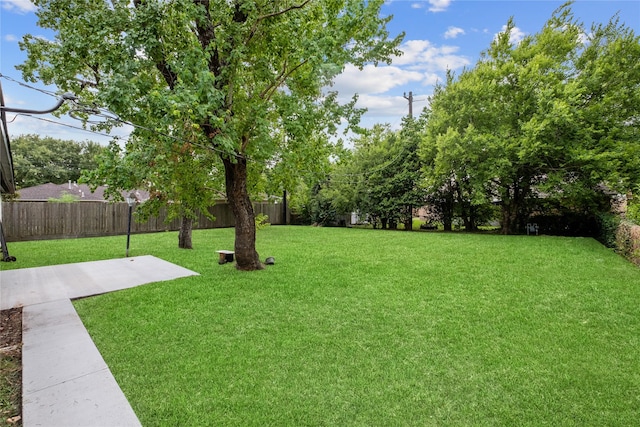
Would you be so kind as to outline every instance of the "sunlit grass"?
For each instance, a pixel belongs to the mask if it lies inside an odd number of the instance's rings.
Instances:
[[[274,256],[277,264],[259,272],[238,272],[230,265],[217,266],[215,250],[233,248],[233,229],[195,231],[193,251],[178,250],[175,232],[132,236],[132,255],[152,254],[199,272],[200,276],[153,284],[74,302],[77,309],[143,425],[395,425],[634,425],[640,417],[640,270],[591,239],[440,233],[272,226],[258,232],[258,249],[262,258]],[[16,243],[10,247],[19,264],[74,262],[80,260],[69,253],[85,252],[85,260],[123,255],[125,238]],[[29,259],[37,251],[40,261]]]

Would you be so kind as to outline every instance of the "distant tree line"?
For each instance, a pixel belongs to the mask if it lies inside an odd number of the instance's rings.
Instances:
[[[609,197],[612,193],[629,194],[640,184],[640,44],[638,36],[614,18],[606,24],[588,28],[574,19],[568,4],[557,10],[539,33],[528,36],[515,45],[509,38],[515,24],[511,19],[474,66],[457,76],[449,72],[446,82],[436,87],[428,107],[418,119],[406,119],[399,130],[378,126],[353,140],[353,149],[334,162],[331,173],[307,187],[307,193],[295,206],[316,223],[330,222],[332,215],[355,211],[384,227],[394,228],[398,222],[410,225],[411,208],[427,204],[444,228],[450,230],[455,221],[471,231],[490,219],[499,220],[503,234],[522,232],[532,217],[558,232],[582,232],[586,222],[595,222],[598,213],[609,211]]]
[[[103,151],[104,147],[95,142],[89,141],[79,142],[71,140],[64,140],[31,134],[17,136],[11,140],[11,146],[16,184],[19,189],[48,183],[61,184],[70,181],[78,181],[83,170],[92,170],[97,167],[95,157]]]

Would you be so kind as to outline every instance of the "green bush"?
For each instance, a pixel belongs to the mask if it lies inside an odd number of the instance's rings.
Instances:
[[[617,247],[616,242],[616,234],[621,221],[620,217],[608,212],[603,212],[596,215],[598,226],[598,230],[597,239],[604,245],[609,248],[615,249]]]
[[[255,220],[256,230],[260,230],[270,225],[268,215],[267,215],[263,213],[259,213],[255,216]]]
[[[638,197],[629,203],[627,207],[626,218],[630,221],[635,223],[636,224],[640,225],[640,200],[635,200],[639,198]]]
[[[640,233],[638,230],[638,225],[626,220],[620,221],[620,223],[616,233],[616,251],[626,258],[637,264],[640,262]]]

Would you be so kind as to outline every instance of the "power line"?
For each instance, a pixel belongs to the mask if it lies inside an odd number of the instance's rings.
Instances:
[[[69,116],[77,120],[83,120],[83,119],[74,115],[79,113],[84,114],[90,114],[110,120],[152,133],[156,135],[172,139],[178,142],[188,143],[196,146],[222,154],[228,154],[227,152],[213,147],[186,140],[182,138],[171,135],[122,119],[116,114],[105,108],[100,108],[93,106],[84,105],[76,100],[73,101],[79,108],[72,108],[69,113]],[[122,137],[116,136],[81,127],[71,125],[61,122],[34,116],[27,113],[21,112],[15,116],[21,115],[50,123],[98,135],[112,138],[118,140],[125,139]],[[26,88],[57,98],[59,96],[53,92],[34,87],[4,74],[0,73],[0,77],[20,85]],[[96,121],[84,120],[85,122],[92,124],[100,124]]]
[[[179,137],[174,136],[145,126],[139,125],[127,120],[122,119],[115,113],[103,107],[84,105],[76,100],[70,100],[79,108],[72,108],[68,114],[71,118],[93,124],[104,123],[109,120],[130,126],[134,128],[143,130],[155,135],[162,136],[178,142],[187,143],[201,148],[207,150],[226,155],[230,153],[211,146],[202,144]],[[126,139],[127,138],[115,135],[68,124],[63,122],[35,116],[31,114],[23,113],[18,113],[11,122],[12,122],[19,116],[29,117],[49,123],[62,126],[89,133],[110,138],[117,141]],[[370,175],[386,168],[397,161],[403,153],[399,153],[392,159],[368,171],[359,173],[329,174],[330,177],[363,177]],[[49,96],[59,98],[59,95],[53,92],[40,89],[0,73],[0,77],[18,84],[26,88],[40,92]],[[105,118],[105,122],[90,121],[74,116],[78,113],[87,114]],[[404,97],[410,101],[410,115],[411,113],[411,104],[413,101],[413,94],[409,91],[409,98]],[[247,160],[252,159],[246,156]]]
[[[56,97],[57,99],[58,95],[54,92],[34,87],[16,79],[1,73],[0,72],[0,77],[24,87],[30,89],[40,92],[49,96]]]
[[[82,127],[71,125],[66,123],[45,118],[36,116],[29,114],[20,113],[15,116],[22,116],[29,117],[35,119],[53,124],[62,126],[78,130],[98,135],[112,138],[118,140],[125,139],[122,137],[118,136],[100,132],[94,130],[88,129]],[[11,121],[15,120],[15,118]]]

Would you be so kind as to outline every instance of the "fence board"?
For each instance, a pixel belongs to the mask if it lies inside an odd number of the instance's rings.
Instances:
[[[70,238],[105,236],[127,234],[128,205],[124,203],[82,202],[72,203],[60,203],[40,201],[14,201],[2,203],[2,217],[5,236],[8,242],[19,241]],[[216,217],[214,222],[200,213],[193,229],[223,228],[235,226],[235,221],[230,206],[225,202],[221,202],[209,208],[209,212]],[[180,219],[166,223],[167,213],[164,208],[157,217],[151,217],[148,221],[140,223],[133,221],[131,227],[131,233],[142,233],[179,230]],[[255,214],[262,213],[269,217],[269,222],[273,224],[283,224],[283,205],[261,202],[254,204]]]

